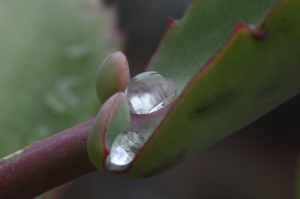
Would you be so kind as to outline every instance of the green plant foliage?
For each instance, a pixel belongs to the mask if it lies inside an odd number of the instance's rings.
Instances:
[[[252,122],[300,92],[300,67],[299,63],[300,45],[299,12],[300,0],[288,0],[280,1],[266,17],[267,12],[278,2],[274,0],[241,1],[235,0],[228,1],[216,0],[209,1],[195,0],[189,11],[183,19],[170,25],[169,31],[156,55],[149,66],[149,70],[153,70],[172,77],[177,84],[180,95],[159,126],[145,126],[144,132],[150,130],[146,128],[156,128],[153,135],[140,152],[125,175],[136,177],[150,176],[163,171],[178,164],[182,161]],[[241,21],[259,25],[247,26],[236,22]]]
[[[220,49],[231,34],[237,22],[242,21],[248,24],[255,24],[265,17],[269,11],[279,0],[245,0],[247,1],[233,0],[224,1],[218,0],[212,0],[208,1],[204,0],[195,0],[187,11],[183,19],[170,24],[167,34],[154,58],[150,64],[147,70],[154,70],[173,78],[178,88],[179,93],[184,89],[191,78],[199,69],[202,66]]]
[[[97,73],[96,84],[96,89],[98,96],[98,97],[103,104],[107,99],[108,99],[114,94],[118,92],[124,92],[128,83],[129,83],[130,79],[128,64],[126,56],[121,52],[116,52],[108,57],[100,66]]]
[[[0,15],[0,109],[0,158],[22,147],[91,118],[99,105],[94,88],[97,68],[101,62],[112,50],[112,44],[104,33],[108,19],[106,15],[100,14],[98,8],[91,1],[75,0],[53,0],[47,1],[35,0],[19,1],[13,0],[9,1],[1,0]]]
[[[88,139],[87,146],[89,157],[94,166],[102,170],[106,170],[103,167],[105,163],[104,159],[110,151],[112,144],[116,137],[122,132],[130,130],[130,114],[129,109],[126,98],[124,93],[120,92],[114,95],[107,100],[103,105],[97,115],[94,121],[90,131]]]

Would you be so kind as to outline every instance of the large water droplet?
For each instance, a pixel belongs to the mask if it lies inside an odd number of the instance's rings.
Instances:
[[[172,79],[163,77],[162,75],[153,71],[142,73],[132,79],[126,89],[125,94],[128,101],[129,106],[134,113],[139,114],[145,114],[153,112],[158,110],[171,103],[175,99],[177,91],[174,81]]]
[[[145,142],[146,141],[143,135],[141,134],[135,133],[137,132],[127,131],[129,132],[124,132],[118,135],[114,141],[112,145],[110,153],[108,157],[107,162],[108,169],[113,169],[114,171],[115,167],[128,165],[134,158],[138,152]]]

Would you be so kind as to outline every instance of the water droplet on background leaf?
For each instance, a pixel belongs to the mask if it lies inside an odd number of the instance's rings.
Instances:
[[[176,97],[177,91],[174,81],[172,79],[163,77],[162,75],[153,71],[142,73],[132,79],[125,90],[125,94],[130,108],[134,113],[139,114],[145,114],[153,112],[158,110],[171,103]]]
[[[144,135],[131,131],[126,131],[128,132],[123,132],[117,136],[112,145],[110,153],[108,158],[109,162],[113,166],[121,166],[128,165],[134,158],[140,149],[144,144],[146,140],[143,136]]]

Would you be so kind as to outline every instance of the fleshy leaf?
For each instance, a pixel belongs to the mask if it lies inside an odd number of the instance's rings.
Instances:
[[[130,76],[127,59],[125,55],[121,52],[116,52],[108,57],[100,66],[97,73],[96,85],[96,89],[98,96],[98,97],[102,103],[104,102],[110,97],[114,94],[118,92],[124,92],[126,87],[130,80]]]
[[[300,92],[300,68],[299,64],[300,44],[299,14],[298,9],[300,5],[299,0],[287,0],[281,1],[276,5],[263,22],[258,25],[246,25],[238,20],[254,23],[264,16],[267,10],[273,6],[276,1],[257,1],[257,4],[251,1],[200,1],[194,2],[185,18],[181,21],[171,24],[170,29],[157,54],[150,65],[149,69],[171,76],[179,87],[181,94],[156,129],[152,136],[141,150],[125,175],[136,177],[150,176],[156,174],[176,165],[182,161],[252,122]],[[153,126],[149,125],[144,128],[140,127],[138,122],[132,121],[133,129],[139,128],[149,132]],[[225,44],[224,43],[234,23],[238,23],[233,32]]]
[[[106,170],[105,164],[105,160],[110,150],[112,144],[117,135],[125,131],[130,131],[130,116],[129,109],[126,98],[124,94],[120,92],[115,94],[111,97],[104,103],[96,117],[92,126],[90,132],[88,139],[88,153],[91,160],[95,167],[102,170]]]
[[[204,66],[207,61],[211,59],[215,54],[223,45],[231,34],[238,21],[242,21],[248,24],[255,24],[265,17],[269,11],[279,0],[263,0],[249,1],[231,0],[227,1],[217,0],[204,1],[200,0],[195,0],[190,6],[182,20],[176,20],[170,19],[167,32],[158,50],[148,67],[148,70],[153,70],[172,78],[178,87],[179,94],[186,86],[193,76],[199,69],[199,68]]]

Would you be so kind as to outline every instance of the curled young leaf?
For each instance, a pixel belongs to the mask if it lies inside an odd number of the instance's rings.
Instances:
[[[97,73],[96,85],[96,89],[98,97],[103,104],[110,96],[111,96],[115,93],[120,92],[124,92],[127,85],[130,79],[130,77],[127,59],[125,55],[121,52],[116,52],[108,57],[100,66]]]
[[[106,170],[105,164],[105,160],[109,152],[113,142],[118,135],[123,132],[130,130],[130,118],[129,109],[124,93],[119,92],[115,94],[107,100],[101,108],[96,117],[92,126],[89,134],[87,146],[88,150],[88,154],[90,159],[94,165],[96,167],[101,170]]]

